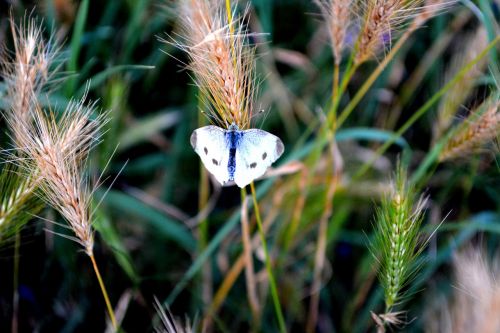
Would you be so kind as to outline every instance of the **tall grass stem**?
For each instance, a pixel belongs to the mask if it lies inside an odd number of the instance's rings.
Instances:
[[[113,327],[116,332],[118,328],[116,319],[114,313],[106,288],[104,284],[99,270],[93,254],[89,255],[91,261],[97,278],[105,301],[108,313],[109,316]]]
[[[263,227],[254,184],[252,181],[250,185],[254,205],[255,213],[258,229],[262,244],[262,246],[265,256],[265,263],[267,272],[269,276],[270,286],[271,290],[271,294],[273,301],[275,313],[278,321],[279,327],[281,333],[285,333],[287,332],[285,323],[280,302],[277,290],[276,282],[272,270],[271,261],[267,247],[267,244]]]

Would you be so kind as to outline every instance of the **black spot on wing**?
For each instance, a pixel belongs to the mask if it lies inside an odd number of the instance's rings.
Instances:
[[[212,163],[217,166],[219,165],[218,161],[216,159],[212,159]]]
[[[265,160],[267,157],[267,152],[264,152],[262,156],[262,160]]]
[[[204,147],[204,151],[206,155],[208,154],[208,150],[207,147]]]
[[[190,142],[193,148],[197,147],[196,146],[197,140],[197,136],[196,131],[193,131],[193,132],[190,138]]]
[[[257,166],[257,163],[255,162],[252,163],[248,166],[253,169],[254,168]]]

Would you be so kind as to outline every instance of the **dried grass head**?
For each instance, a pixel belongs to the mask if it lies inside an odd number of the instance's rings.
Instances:
[[[24,146],[20,148],[22,159],[18,159],[20,167],[28,174],[39,177],[40,197],[57,210],[68,222],[76,237],[66,236],[83,246],[87,254],[92,254],[93,242],[92,219],[90,208],[91,200],[91,193],[83,169],[84,163],[91,148],[98,140],[100,128],[107,122],[106,113],[95,116],[96,112],[94,103],[87,104],[84,99],[78,101],[71,101],[62,115],[58,116],[52,111],[46,112],[37,106],[33,113],[33,121],[28,123],[23,132],[18,134],[23,138]]]
[[[425,22],[445,9],[450,7],[455,1],[429,0],[369,0],[365,2],[360,2],[361,11],[364,13],[362,27],[355,48],[354,64],[359,65],[368,60],[377,56],[378,52],[386,46],[391,44],[394,35],[399,31],[412,30],[418,28]]]
[[[23,146],[24,144],[16,134],[22,132],[23,125],[31,119],[31,113],[42,90],[53,77],[56,70],[52,68],[58,55],[58,46],[51,36],[46,42],[43,37],[43,32],[42,25],[32,18],[26,16],[17,26],[11,16],[10,22],[11,24],[11,30],[14,46],[14,54],[6,54],[1,64],[2,70],[2,76],[7,87],[7,91],[6,100],[8,105],[3,114],[10,124],[14,144],[18,146]]]
[[[313,0],[320,8],[328,29],[332,45],[332,48],[336,64],[339,65],[342,59],[342,52],[345,46],[346,35],[351,23],[352,13],[352,0]]]
[[[255,58],[255,47],[250,44],[245,18],[248,13],[247,9],[242,16],[232,19],[234,12],[228,13],[222,1],[199,0],[183,0],[179,5],[179,22],[178,37],[176,41],[164,41],[175,45],[187,53],[190,60],[187,67],[191,70],[194,80],[200,91],[200,99],[211,121],[222,127],[228,128],[233,122],[241,129],[249,128],[252,116],[253,104],[256,87],[254,62]]]

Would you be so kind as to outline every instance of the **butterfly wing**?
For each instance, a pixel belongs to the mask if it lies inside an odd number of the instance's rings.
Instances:
[[[243,131],[243,135],[239,141],[235,156],[236,164],[234,176],[235,183],[241,188],[247,185],[255,179],[263,175],[269,166],[281,156],[284,150],[284,146],[281,140],[275,135],[259,129],[252,129]]]
[[[223,185],[229,181],[228,163],[229,155],[229,149],[224,130],[216,126],[207,126],[194,130],[190,139],[191,144],[195,151],[200,157],[206,169]]]

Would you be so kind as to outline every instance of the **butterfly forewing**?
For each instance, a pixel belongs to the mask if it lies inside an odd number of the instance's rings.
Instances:
[[[216,126],[205,126],[194,131],[191,136],[191,144],[195,151],[200,157],[204,165],[209,172],[223,185],[229,181],[228,163],[229,155],[229,149],[225,134],[226,131]]]
[[[247,185],[255,179],[263,175],[269,166],[279,158],[284,151],[284,147],[282,141],[274,135],[262,130],[256,129],[250,129],[244,131],[239,141],[235,156],[236,164],[234,175],[234,181],[239,187],[243,187]]]

